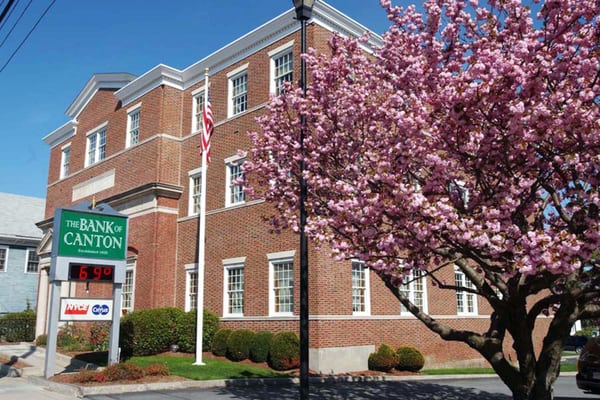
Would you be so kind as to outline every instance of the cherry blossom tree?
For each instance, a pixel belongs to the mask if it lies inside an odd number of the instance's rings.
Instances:
[[[424,3],[422,13],[415,7],[394,7],[389,0],[382,0],[392,25],[383,36],[383,45],[373,52],[365,51],[366,37],[359,39],[332,37],[328,55],[311,51],[305,56],[310,79],[306,96],[295,87],[270,101],[265,115],[258,120],[261,130],[250,134],[254,145],[245,168],[252,183],[249,192],[274,204],[273,227],[298,229],[300,160],[305,159],[304,177],[308,186],[306,232],[315,243],[328,246],[339,259],[360,258],[380,277],[393,294],[415,317],[445,340],[463,342],[480,353],[512,391],[514,399],[550,399],[559,370],[561,352],[573,323],[579,319],[600,317],[600,264],[593,254],[600,246],[600,3],[596,0],[551,0],[524,5],[518,0],[491,0],[482,6],[475,0],[431,0]],[[420,270],[441,289],[471,293],[492,309],[487,330],[480,332],[453,328],[423,312],[397,289],[413,270]],[[460,285],[438,278],[448,268],[460,270],[471,284]],[[299,151],[300,114],[306,117],[304,155]],[[541,351],[535,348],[534,329],[545,329]],[[517,361],[509,359],[506,344],[512,345]]]

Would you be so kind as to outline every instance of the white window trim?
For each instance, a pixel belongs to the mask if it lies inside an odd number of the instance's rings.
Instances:
[[[5,257],[5,263],[2,270],[1,268],[0,271],[1,272],[7,272],[8,270],[8,264],[9,254],[10,250],[8,246],[0,245],[0,249],[4,249],[6,250]]]
[[[269,90],[269,94],[276,94],[275,75],[275,59],[280,57],[287,53],[292,53],[293,58],[293,50],[294,40],[292,40],[283,45],[276,48],[268,52],[268,56],[270,57],[270,66],[269,83],[270,81]]]
[[[463,307],[466,311],[467,297],[469,296],[473,296],[473,312],[465,311],[458,311],[458,303],[456,300],[457,315],[462,316],[471,316],[478,315],[478,299],[476,295],[468,292],[464,291],[457,290],[456,295],[461,294],[463,303]],[[455,266],[454,269],[454,274],[459,273],[463,275],[465,282],[469,279],[463,271],[459,267]],[[456,279],[455,280],[455,284],[457,284]]]
[[[206,91],[205,85],[195,90],[191,93],[192,97],[192,114],[191,128],[192,126],[191,132],[194,133],[200,132],[202,130],[202,126],[197,126],[196,114],[198,113],[197,107],[197,103],[196,98],[201,95],[205,97]],[[206,98],[203,100],[206,101]]]
[[[70,161],[71,157],[70,152],[71,144],[70,142],[61,147],[61,151],[60,178],[63,179],[70,175],[71,166],[70,165]],[[65,173],[65,168],[64,170],[65,162],[65,155],[68,150],[69,154],[69,173]],[[87,143],[86,146],[87,148]]]
[[[127,109],[127,115],[126,134],[126,138],[125,149],[139,144],[139,135],[140,127],[139,125],[141,121],[141,109],[142,103],[139,103]],[[138,119],[138,143],[134,144],[131,144],[131,119],[132,114],[136,113],[140,113]]]
[[[37,274],[39,271],[39,256],[38,259],[38,266],[37,271],[33,272],[28,271],[29,257],[30,252],[36,252],[36,249],[34,248],[27,248],[26,251],[25,261],[24,268],[24,273],[27,274]]]
[[[188,216],[198,215],[198,213],[194,211],[194,201],[193,184],[194,178],[201,178],[202,168],[198,168],[188,172],[188,180],[189,184],[188,185],[189,189],[188,206]]]
[[[90,166],[95,165],[104,160],[104,159],[100,160],[96,159],[93,164],[90,164],[89,156],[90,136],[98,134],[103,129],[107,128],[108,122],[108,121],[105,122],[92,129],[86,133],[86,138],[85,161],[85,167],[89,167]],[[97,152],[98,152],[98,148],[96,148],[96,152]],[[98,154],[96,153],[96,158]]]
[[[357,260],[352,260],[352,263],[358,262],[363,266],[363,270],[365,275],[365,293],[364,297],[365,307],[365,311],[352,312],[352,316],[367,316],[371,315],[371,309],[370,290],[371,292],[370,285],[370,269],[365,266],[364,262]],[[352,291],[354,288],[352,286]]]
[[[184,309],[186,313],[192,310],[192,305],[190,300],[191,278],[191,273],[198,273],[198,266],[197,262],[192,264],[185,264],[186,279],[185,296],[185,300]]]
[[[421,310],[426,313],[428,313],[428,303],[427,286],[426,275],[423,275],[418,279],[423,281],[423,305]],[[410,274],[407,278],[409,282],[408,285],[409,285],[408,292],[414,294],[414,284],[416,280],[414,278],[414,268]],[[403,316],[413,316],[412,312],[405,310],[401,306],[400,314]],[[414,305],[414,295],[412,298],[409,294],[409,298]],[[404,284],[398,288],[401,291]]]
[[[236,258],[226,259],[222,260],[223,264],[223,317],[239,317],[244,315],[244,313],[230,313],[229,310],[228,280],[228,271],[231,269],[239,268],[241,267],[244,272],[244,287],[243,291],[244,299],[245,304],[245,263],[246,257],[238,257]]]
[[[232,100],[233,94],[233,80],[240,76],[244,74],[248,74],[248,69],[249,63],[246,63],[226,74],[228,79],[227,102],[227,117],[230,118],[243,114],[249,110],[248,105],[245,111],[235,114],[233,112],[233,104]]]
[[[243,155],[237,155],[229,157],[224,160],[226,171],[226,177],[225,181],[226,185],[225,194],[225,207],[230,207],[239,205],[247,203],[244,195],[244,200],[239,202],[235,202],[235,203],[231,201],[231,187],[232,183],[230,165],[241,161],[241,165],[246,158],[245,152]]]
[[[135,261],[128,261],[126,267],[126,272],[131,271],[132,271],[132,281],[131,300],[131,304],[130,308],[126,308],[123,306],[123,302],[122,300],[121,307],[121,315],[123,315],[123,310],[127,310],[128,314],[129,312],[133,312],[135,309],[135,296],[136,268],[137,260],[133,260]]]
[[[275,312],[275,297],[273,279],[274,281],[274,263],[280,263],[291,262],[294,270],[295,268],[293,260],[294,260],[295,250],[290,250],[292,251],[287,251],[275,253],[266,254],[269,262],[268,286],[269,294],[269,317],[293,316],[293,312]],[[294,291],[296,282],[294,281]]]

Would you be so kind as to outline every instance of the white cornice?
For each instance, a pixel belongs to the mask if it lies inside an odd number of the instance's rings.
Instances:
[[[75,135],[78,123],[75,119],[69,121],[49,134],[44,137],[43,141],[51,147],[53,147],[63,142],[69,138]]]
[[[88,81],[72,103],[66,110],[66,115],[76,120],[79,114],[99,89],[109,88],[114,89],[119,89],[133,81],[136,77],[134,75],[127,73],[99,73],[93,75]]]
[[[182,90],[184,87],[184,83],[181,71],[163,64],[158,65],[115,92],[115,96],[121,101],[124,106],[130,103],[140,97],[144,94],[161,85],[167,85]]]

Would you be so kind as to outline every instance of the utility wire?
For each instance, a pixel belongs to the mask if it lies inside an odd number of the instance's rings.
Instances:
[[[0,44],[0,48],[2,47],[21,19],[24,15],[27,10],[31,4],[33,0],[29,0],[28,4],[26,5],[21,14],[11,28],[4,39]]]
[[[22,46],[33,32],[44,17],[57,0],[52,0],[52,1],[39,18],[31,29],[26,36],[21,42],[19,45],[13,52],[7,61],[2,67],[0,70],[0,73],[2,73]],[[8,0],[11,1],[13,0]]]
[[[12,6],[15,0],[8,0],[7,4],[0,14],[0,26],[2,26],[2,25],[7,13],[12,10]]]

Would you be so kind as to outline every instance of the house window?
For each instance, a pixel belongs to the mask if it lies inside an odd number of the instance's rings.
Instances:
[[[0,247],[0,272],[6,272],[7,268],[8,251],[8,247]]]
[[[242,165],[245,159],[236,156],[225,159],[226,167],[226,207],[244,203],[245,202],[244,181],[245,177],[242,169]]]
[[[61,157],[61,162],[60,179],[64,178],[68,176],[70,172],[70,143],[62,148]]]
[[[293,296],[294,286],[293,261],[293,256],[294,252],[285,252],[283,253],[278,253],[269,256],[270,266],[269,272],[270,306],[270,315],[276,316],[285,315],[289,316],[293,314],[294,300]]]
[[[203,87],[199,92],[193,94],[193,106],[192,113],[193,117],[192,124],[192,132],[197,132],[202,130],[203,112],[204,105],[205,99],[205,91]]]
[[[423,271],[413,269],[404,279],[405,283],[401,285],[399,289],[402,295],[408,299],[423,312],[428,312],[427,308],[426,285],[425,275]],[[401,304],[401,314],[410,314],[410,312]]]
[[[198,277],[197,264],[187,264],[186,267],[186,284],[185,307],[185,311],[195,310],[197,308],[197,304],[198,298],[197,299],[198,289]]]
[[[128,110],[127,130],[126,147],[130,147],[135,145],[139,143],[140,114],[141,109],[141,105],[138,104]]]
[[[271,84],[270,91],[276,95],[280,95],[282,92],[284,83],[293,81],[293,57],[292,48],[293,42],[289,43],[269,53],[271,57]]]
[[[122,286],[122,306],[121,304],[122,314],[124,314],[133,311],[134,307],[135,269],[135,260],[128,260],[126,268],[125,281]]]
[[[202,181],[201,169],[197,169],[189,172],[189,187],[190,191],[189,204],[189,210],[188,215],[197,215],[200,211],[200,203],[201,199],[202,189],[201,185]]]
[[[352,261],[352,310],[354,315],[370,315],[370,303],[369,280],[368,268],[366,268],[363,262],[357,261]]]
[[[25,272],[28,273],[38,273],[39,259],[35,249],[31,249],[27,249],[27,259],[25,268]]]
[[[225,283],[224,292],[224,315],[239,315],[237,316],[243,315],[244,311],[244,264],[239,262],[228,263],[224,262],[224,285]]]
[[[97,129],[87,136],[87,147],[86,162],[86,166],[92,165],[104,159],[106,155],[106,124],[102,127]]]
[[[247,64],[227,74],[229,81],[228,86],[229,88],[228,117],[234,116],[246,111],[248,107],[248,83]]]
[[[457,314],[462,315],[472,315],[477,314],[477,304],[475,294],[473,293],[461,290],[457,290],[456,294],[457,302]],[[472,283],[461,270],[455,267],[455,285],[458,287],[462,287],[470,289],[474,289],[474,285]]]

